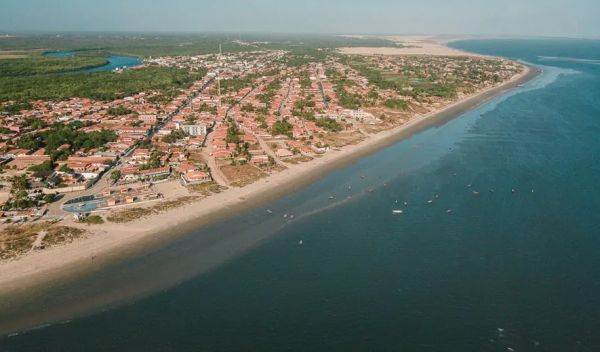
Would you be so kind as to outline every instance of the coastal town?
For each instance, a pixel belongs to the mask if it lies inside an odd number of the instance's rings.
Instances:
[[[128,223],[167,209],[195,202],[210,202],[211,195],[226,191],[231,192],[298,165],[308,165],[314,160],[361,142],[381,132],[399,127],[479,92],[499,85],[522,73],[525,67],[509,60],[471,56],[387,55],[343,55],[332,50],[321,59],[293,56],[285,50],[262,50],[244,52],[146,58],[141,66],[128,69],[135,70],[145,67],[177,68],[200,74],[201,78],[176,91],[145,91],[108,101],[77,97],[64,100],[7,101],[0,103],[0,228],[8,231],[0,246],[0,259],[15,258],[27,252],[81,236],[92,226],[102,226],[105,222]]]

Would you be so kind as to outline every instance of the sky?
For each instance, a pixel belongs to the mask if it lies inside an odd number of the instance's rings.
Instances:
[[[0,31],[7,32],[38,31],[60,32],[65,31],[169,32],[269,32],[361,34],[417,34],[541,36],[600,37],[600,0],[358,0],[1,0],[0,5]]]

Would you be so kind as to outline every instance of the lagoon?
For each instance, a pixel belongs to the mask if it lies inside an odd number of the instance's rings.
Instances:
[[[112,71],[116,69],[123,69],[132,68],[140,65],[144,62],[137,57],[117,55],[109,55],[107,58],[108,63],[102,66],[90,68],[82,69],[71,73],[86,73],[97,72]],[[74,51],[58,51],[56,52],[50,52],[44,53],[44,56],[50,57],[63,58],[74,57],[77,53]]]

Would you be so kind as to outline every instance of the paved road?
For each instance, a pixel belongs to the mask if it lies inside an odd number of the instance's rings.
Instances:
[[[48,208],[48,214],[51,216],[63,216],[71,214],[62,210],[63,203],[78,197],[95,194],[108,187],[111,186],[110,175],[114,168],[117,170],[123,166],[125,158],[133,153],[140,146],[140,142],[137,142],[132,148],[127,151],[123,157],[119,158],[115,165],[110,166],[102,176],[96,182],[93,186],[84,191],[68,193],[58,202],[52,203]],[[183,104],[178,107],[174,112],[168,114],[166,118],[162,122],[152,129],[151,129],[147,135],[148,138],[152,138],[156,133],[168,123],[183,109],[187,107],[191,104],[193,99],[200,95],[205,89],[213,83],[214,79],[213,77],[200,89],[185,100]]]

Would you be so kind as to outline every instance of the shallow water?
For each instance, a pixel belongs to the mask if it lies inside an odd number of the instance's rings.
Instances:
[[[85,73],[96,72],[111,71],[117,69],[123,69],[135,67],[141,65],[142,61],[138,58],[129,56],[114,55],[110,55],[107,57],[108,63],[102,66],[97,67],[78,70],[72,73]],[[43,55],[45,56],[63,58],[76,56],[74,51],[58,51],[56,52],[48,52]]]
[[[544,73],[533,81],[458,118],[432,128],[370,156],[276,202],[190,234],[153,251],[113,265],[77,282],[41,293],[35,303],[20,314],[36,314],[103,296],[142,297],[94,314],[0,339],[0,351],[99,351],[112,350],[145,351],[318,350],[431,351],[599,351],[600,338],[595,329],[600,325],[600,138],[600,66],[588,62],[600,59],[600,41],[462,41],[452,45],[467,50],[521,59],[544,68]],[[230,250],[232,259],[222,264],[215,254]],[[197,270],[210,261],[214,269],[207,273]],[[392,215],[392,209],[404,209],[403,215]]]

